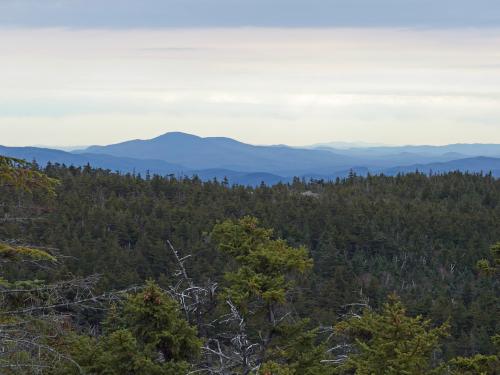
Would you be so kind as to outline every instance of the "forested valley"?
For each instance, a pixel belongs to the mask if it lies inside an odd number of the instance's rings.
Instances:
[[[333,182],[295,179],[293,183],[259,187],[231,186],[225,181],[203,182],[197,178],[124,174],[87,167],[80,168],[49,164],[44,168],[16,159],[0,158],[0,374],[255,374],[264,375],[383,374],[498,374],[499,370],[498,268],[500,261],[500,181],[490,175],[455,173],[428,176],[418,173],[394,176],[351,176]]]

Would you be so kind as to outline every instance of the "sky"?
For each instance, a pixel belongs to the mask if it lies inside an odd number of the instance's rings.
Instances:
[[[249,143],[303,145],[335,141],[356,141],[395,144],[500,143],[500,2],[488,0],[321,0],[174,0],[0,0],[0,144],[13,146],[30,145],[76,145],[107,144],[135,138],[147,139],[169,131],[182,131],[203,136],[229,136]]]

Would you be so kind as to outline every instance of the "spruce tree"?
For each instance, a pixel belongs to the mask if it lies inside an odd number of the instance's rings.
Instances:
[[[181,316],[178,304],[167,295],[153,282],[148,282],[143,291],[129,296],[122,306],[110,310],[105,325],[105,334],[97,339],[81,336],[75,336],[70,341],[69,346],[75,359],[87,373],[115,375],[175,375],[187,373],[194,361],[198,356],[202,342],[197,336],[196,329],[188,324]]]
[[[312,262],[305,247],[293,248],[281,239],[273,239],[273,230],[260,227],[257,218],[247,216],[237,221],[226,221],[215,226],[212,232],[212,237],[217,243],[220,251],[230,256],[229,262],[233,264],[224,276],[225,282],[221,298],[228,302],[238,317],[240,330],[236,337],[244,337],[248,341],[248,348],[252,348],[250,358],[245,358],[236,373],[247,374],[256,370],[260,374],[305,374],[327,374],[328,369],[320,362],[325,356],[325,349],[318,341],[316,331],[307,329],[307,321],[300,320],[292,312],[289,305],[289,299],[299,275],[311,269]]]
[[[430,321],[424,319],[420,316],[414,317],[408,316],[401,302],[395,295],[391,295],[388,302],[384,304],[381,313],[366,309],[361,317],[353,317],[336,325],[337,333],[344,335],[352,340],[352,351],[345,362],[339,368],[339,374],[349,374],[353,373],[363,375],[375,374],[398,375],[423,375],[430,374],[436,367],[432,360],[432,354],[438,350],[440,345],[440,339],[448,335],[448,324],[433,328]]]

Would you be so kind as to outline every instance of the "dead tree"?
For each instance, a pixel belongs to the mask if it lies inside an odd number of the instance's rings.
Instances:
[[[191,258],[191,254],[182,257],[169,240],[166,241],[167,246],[172,253],[175,259],[178,269],[174,272],[175,284],[168,286],[166,292],[174,299],[178,302],[188,321],[202,329],[203,324],[202,320],[204,315],[215,303],[215,295],[217,290],[218,284],[209,280],[203,285],[196,285],[193,279],[189,276],[185,266],[186,259]]]
[[[99,280],[99,276],[79,277],[70,276],[65,280],[48,283],[41,280],[22,280],[18,277],[7,281],[8,270],[13,266],[16,272],[20,269],[28,273],[42,269],[49,276],[61,263],[62,257],[55,249],[33,245],[20,238],[5,238],[8,231],[2,231],[4,238],[0,238],[0,374],[38,374],[45,373],[59,365],[63,361],[73,364],[76,369],[81,369],[70,357],[59,350],[57,343],[73,326],[73,318],[76,313],[84,309],[104,310],[112,302],[121,300],[126,293],[135,289],[99,294],[95,294],[95,287]],[[0,211],[3,217],[0,221],[0,225],[15,224],[21,229],[24,224],[37,220],[43,220],[43,213],[51,211],[39,204],[33,203],[33,193],[39,194],[49,201],[55,196],[56,180],[50,178],[28,163],[20,160],[0,156],[0,192],[3,202],[0,202]]]
[[[249,337],[245,320],[231,300],[225,300],[226,303],[230,309],[229,313],[223,316],[216,322],[222,331],[216,337],[208,339],[206,343],[202,348],[207,359],[204,369],[208,374],[219,374],[224,375],[241,374],[245,375],[258,370],[260,366],[262,357],[261,354],[262,344],[252,341]]]
[[[219,375],[248,374],[259,369],[262,345],[251,340],[248,333],[247,323],[233,302],[227,298],[224,302],[229,308],[229,313],[209,322],[203,320],[205,314],[215,306],[218,283],[209,281],[203,285],[197,285],[187,272],[185,265],[186,260],[191,259],[191,254],[183,256],[178,252],[168,239],[166,245],[172,253],[177,265],[174,275],[178,280],[165,291],[178,302],[185,315],[187,320],[197,325],[200,332],[207,333],[206,341],[202,348],[204,359],[198,369],[194,370],[189,374],[201,373]]]

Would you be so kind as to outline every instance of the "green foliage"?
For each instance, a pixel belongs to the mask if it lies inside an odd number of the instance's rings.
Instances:
[[[192,327],[181,317],[177,303],[171,299],[153,282],[149,282],[142,292],[130,295],[122,307],[112,311],[106,324],[105,334],[97,340],[83,336],[72,339],[69,345],[73,356],[87,372],[91,373],[117,375],[127,374],[144,375],[174,375],[186,373],[190,366],[190,362],[197,358],[202,342],[197,338],[196,329]]]
[[[54,194],[55,188],[58,183],[56,179],[50,178],[45,174],[37,170],[35,166],[18,159],[0,156],[0,188],[12,188],[19,191],[38,192],[42,191],[46,193]],[[46,250],[32,246],[27,246],[14,244],[15,241],[6,242],[2,241],[0,236],[0,263],[20,263],[24,261],[35,263],[40,262],[44,262],[57,263],[57,258]],[[18,282],[13,283],[18,287],[24,287]],[[6,288],[8,283],[4,280],[3,287]],[[9,205],[5,202],[1,202],[6,208]],[[31,283],[27,281],[23,283]],[[9,194],[14,196],[16,194]]]
[[[489,176],[454,173],[429,177],[418,174],[390,177],[384,176],[354,177],[333,182],[295,180],[293,184],[255,187],[229,186],[214,181],[203,183],[198,179],[181,179],[152,176],[148,181],[133,175],[121,175],[102,170],[49,165],[44,172],[61,182],[49,210],[29,194],[15,189],[4,181],[1,195],[0,218],[12,218],[14,210],[31,210],[44,218],[36,221],[4,221],[0,226],[0,237],[6,244],[31,243],[58,249],[66,262],[49,269],[34,269],[29,262],[8,262],[2,270],[4,280],[36,279],[54,281],[68,274],[83,275],[98,273],[102,275],[99,292],[141,284],[149,278],[157,279],[162,286],[170,285],[177,266],[165,244],[167,238],[184,253],[192,255],[185,266],[196,284],[209,279],[220,284],[223,291],[229,292],[254,314],[246,316],[252,339],[271,336],[267,361],[289,369],[296,360],[275,352],[277,340],[292,333],[279,333],[269,325],[268,300],[280,317],[285,310],[294,310],[294,318],[308,317],[312,320],[308,328],[334,321],[346,312],[344,306],[361,299],[369,301],[374,311],[379,311],[388,293],[396,290],[405,303],[410,316],[420,315],[439,324],[450,319],[449,339],[444,341],[438,358],[447,361],[458,356],[469,358],[481,353],[487,357],[496,353],[490,337],[498,331],[498,280],[492,273],[477,272],[477,260],[484,259],[489,270],[494,268],[494,257],[489,251],[490,245],[500,240],[500,181]],[[274,268],[272,257],[248,254],[273,236],[267,228],[273,227],[276,238],[284,238],[291,249],[305,246],[314,262],[314,269],[303,278],[298,270],[284,271],[284,279],[270,277],[261,265],[261,257]],[[254,228],[252,236],[243,226],[233,226],[234,233],[226,231],[222,242],[228,247],[216,249],[216,241],[208,241],[206,234],[217,223],[229,219],[235,220],[246,215],[258,217],[264,228]],[[202,317],[199,331],[205,336],[213,333],[207,325],[224,309],[219,300],[214,299],[207,315]],[[79,314],[76,318],[82,330],[88,325],[101,327],[101,313]],[[237,282],[231,285],[231,276],[224,278],[225,273],[233,274]]]
[[[30,259],[36,261],[43,261],[56,262],[57,258],[47,252],[47,251],[31,247],[13,245],[5,243],[0,242],[0,259],[4,260],[15,261],[19,261],[23,259]]]
[[[31,192],[34,190],[43,190],[52,195],[55,195],[55,188],[59,182],[56,179],[50,178],[45,174],[40,172],[31,164],[19,159],[2,156],[0,154],[0,186],[5,187],[12,187],[16,189]]]
[[[174,375],[186,373],[189,367],[188,363],[171,361],[164,363],[159,362],[155,357],[156,352],[148,352],[137,340],[129,330],[122,329],[113,332],[103,337],[92,350],[89,365],[84,367],[88,373],[116,375],[128,374],[145,375]],[[81,358],[79,362],[84,364],[85,358]]]
[[[57,352],[54,348],[54,338],[59,337],[62,333],[60,325],[49,319],[29,317],[30,316],[0,316],[0,324],[1,330],[0,347],[2,351],[0,355],[0,373],[3,375],[26,375],[48,373],[51,367],[58,362],[67,364],[71,363],[71,359],[63,354]]]
[[[326,360],[328,359],[326,342],[317,339],[320,337],[318,329],[309,329],[310,322],[306,319],[294,323],[281,325],[277,329],[276,337],[273,341],[273,345],[267,354],[267,360],[260,370],[259,374],[264,374],[269,373],[273,375],[282,373],[285,375],[329,375],[334,373],[334,368]]]
[[[287,291],[293,286],[290,280],[290,275],[303,273],[312,267],[312,261],[309,257],[305,247],[293,248],[287,245],[285,241],[272,239],[272,230],[259,228],[257,218],[245,217],[237,221],[226,221],[215,226],[211,235],[217,243],[221,251],[234,257],[238,266],[237,271],[225,273],[226,284],[225,296],[238,305],[245,312],[250,302],[255,298],[262,300],[268,305],[285,303]]]
[[[196,336],[196,329],[190,326],[186,320],[180,316],[180,310],[178,304],[167,295],[154,283],[150,281],[143,292],[130,296],[123,308],[118,325],[129,330],[138,341],[147,350],[160,353],[165,361],[185,361],[194,358],[198,355],[201,342]]]
[[[50,286],[40,279],[20,280],[19,275],[26,274],[32,277],[37,267],[57,262],[57,257],[38,247],[20,245],[16,243],[26,242],[13,236],[7,239],[3,224],[0,229],[0,368],[4,374],[24,374],[41,373],[42,369],[49,369],[55,362],[72,360],[54,350],[52,342],[63,330],[61,318],[56,310],[50,307],[56,297],[58,287]],[[18,220],[23,223],[30,223],[35,215],[32,211],[20,219],[9,212],[23,207],[21,197],[38,195],[54,197],[57,181],[38,170],[36,166],[22,160],[0,156],[0,188],[1,206],[6,214],[2,223]],[[8,269],[16,269],[16,274],[12,278],[5,277]],[[17,204],[12,203],[17,198]]]
[[[490,258],[492,259],[491,263],[488,259],[482,259],[478,261],[476,266],[479,271],[483,274],[491,276],[497,275],[499,271],[500,267],[500,243],[497,243],[490,248]]]
[[[378,309],[388,294],[396,290],[412,314],[421,314],[439,323],[450,318],[451,339],[443,345],[445,358],[493,352],[490,336],[497,330],[498,318],[489,312],[498,302],[498,279],[491,277],[479,277],[475,267],[478,259],[490,259],[489,247],[500,240],[500,181],[487,176],[454,173],[429,177],[417,174],[393,177],[375,176],[330,182],[317,181],[306,183],[298,180],[292,185],[261,186],[254,188],[225,186],[216,182],[203,183],[198,179],[179,179],[154,176],[148,181],[132,175],[118,175],[108,171],[50,165],[46,170],[49,175],[61,181],[53,209],[29,228],[22,223],[10,223],[0,228],[6,238],[27,237],[31,242],[58,248],[67,261],[58,271],[86,275],[96,272],[102,275],[101,290],[127,287],[153,277],[167,285],[176,265],[164,243],[167,239],[191,255],[188,272],[197,282],[210,279],[221,283],[225,270],[236,271],[235,263],[227,253],[215,249],[215,241],[208,242],[205,233],[210,232],[215,223],[248,215],[258,217],[264,227],[275,229],[275,234],[293,247],[305,245],[314,261],[314,269],[289,296],[298,314],[309,317],[315,322],[330,322],[343,312],[343,306],[359,299],[360,292]],[[18,271],[14,270],[5,276],[19,278]],[[301,194],[308,191],[315,193],[314,197]],[[11,204],[17,204],[17,198],[13,195]],[[1,216],[6,212],[0,207]]]
[[[477,354],[471,357],[465,357],[461,356],[454,358],[440,367],[441,372],[448,375],[495,375],[500,373],[500,335],[496,334],[490,338],[496,348],[496,354],[489,355]]]
[[[234,258],[236,271],[230,270],[225,273],[225,286],[222,298],[230,300],[236,304],[249,328],[250,335],[260,340],[263,349],[260,356],[266,361],[258,374],[268,373],[285,375],[292,374],[326,374],[320,360],[326,355],[324,346],[316,344],[317,332],[305,329],[307,322],[291,323],[284,319],[291,314],[284,308],[287,303],[287,298],[294,288],[294,278],[312,268],[312,262],[305,247],[293,248],[280,239],[272,239],[273,231],[260,227],[257,218],[247,216],[236,221],[227,220],[214,226],[212,237],[217,243],[220,250]],[[280,312],[283,318],[277,317]]]
[[[479,354],[472,357],[458,357],[451,360],[447,365],[442,367],[442,372],[451,375],[496,375],[500,369],[500,363],[497,355],[483,355]]]
[[[340,373],[349,373],[353,371],[357,374],[380,374],[395,375],[408,374],[414,375],[431,373],[434,367],[431,360],[433,352],[439,349],[439,340],[448,335],[449,326],[445,324],[433,329],[429,320],[425,320],[421,316],[413,317],[407,316],[406,311],[399,299],[392,294],[384,305],[381,314],[366,309],[360,318],[354,317],[337,325],[336,329],[339,334],[345,335],[353,340],[354,352],[340,368]]]
[[[270,361],[265,363],[259,371],[258,374],[261,375],[296,375],[295,371],[288,366],[289,365],[284,365],[274,362]]]

